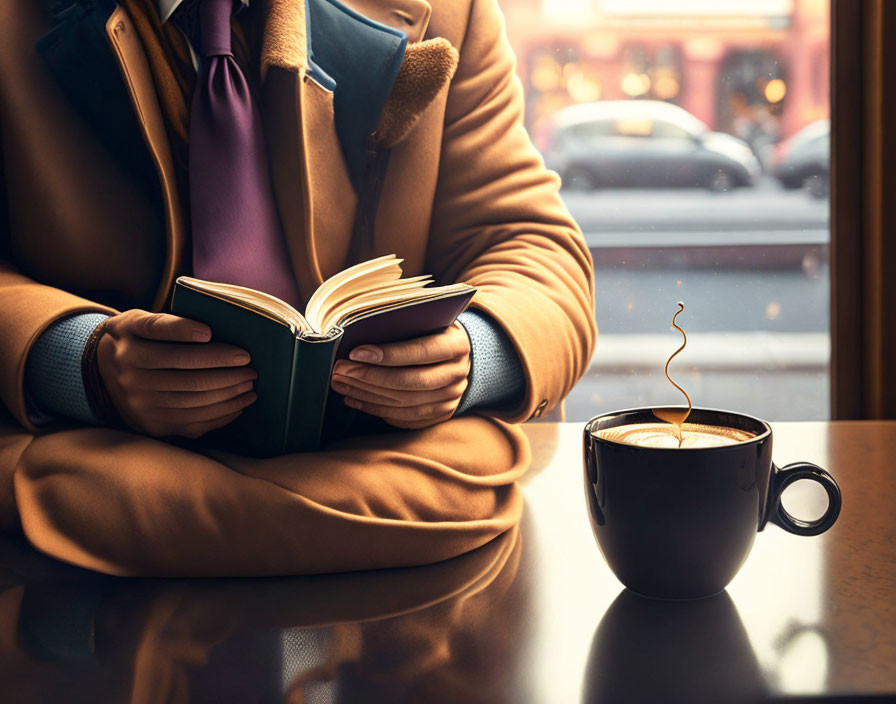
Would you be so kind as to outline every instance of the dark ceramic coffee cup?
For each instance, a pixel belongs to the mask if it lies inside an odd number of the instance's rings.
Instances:
[[[596,436],[599,431],[629,424],[657,422],[651,409],[632,409],[605,414],[591,419],[584,428],[585,487],[591,523],[599,548],[618,579],[631,590],[648,598],[691,599],[714,595],[725,588],[746,560],[756,535],[769,521],[797,535],[818,535],[832,526],[840,513],[841,495],[837,483],[824,469],[804,461],[779,468],[772,463],[772,429],[765,421],[730,411],[694,408],[687,422],[734,428],[752,433],[755,437],[728,446],[696,448],[655,448],[630,445]],[[825,514],[816,520],[804,521],[789,514],[780,502],[784,489],[801,478],[816,481],[826,490],[829,502]]]

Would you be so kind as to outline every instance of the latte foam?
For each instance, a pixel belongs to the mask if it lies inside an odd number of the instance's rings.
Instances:
[[[734,428],[694,423],[684,423],[682,427],[682,439],[680,445],[675,426],[668,423],[638,423],[600,430],[595,433],[596,437],[612,441],[641,447],[683,449],[727,446],[747,441],[755,437],[754,433]]]

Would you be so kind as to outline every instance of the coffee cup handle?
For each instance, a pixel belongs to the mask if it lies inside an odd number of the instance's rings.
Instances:
[[[839,516],[842,502],[840,488],[832,476],[824,469],[808,462],[797,462],[779,468],[773,464],[769,495],[769,505],[768,520],[789,532],[799,535],[811,536],[823,533],[833,525]],[[782,494],[789,485],[801,479],[808,479],[818,482],[826,491],[829,503],[825,513],[818,519],[811,521],[805,521],[792,516],[784,507],[781,501]]]

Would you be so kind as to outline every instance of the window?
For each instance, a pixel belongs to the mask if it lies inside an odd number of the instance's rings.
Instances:
[[[564,178],[563,198],[582,228],[595,261],[596,312],[600,335],[591,368],[566,400],[567,419],[578,421],[610,409],[684,402],[663,376],[663,365],[682,340],[669,324],[679,299],[686,305],[678,320],[689,334],[688,347],[671,365],[670,374],[690,393],[695,405],[730,408],[774,420],[823,419],[829,417],[829,103],[830,8],[827,0],[707,0],[673,4],[656,0],[604,0],[588,3],[565,0],[501,0],[526,97],[526,122],[548,164]]]
[[[681,126],[665,121],[656,121],[653,125],[651,136],[658,139],[680,139],[678,140],[690,139],[694,136]]]

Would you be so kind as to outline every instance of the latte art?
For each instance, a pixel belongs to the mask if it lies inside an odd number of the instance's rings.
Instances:
[[[729,427],[690,423],[684,423],[681,428],[682,435],[680,445],[676,427],[668,423],[636,423],[597,431],[594,436],[607,440],[641,447],[682,449],[716,447],[737,444],[751,439],[756,436],[751,432]]]

